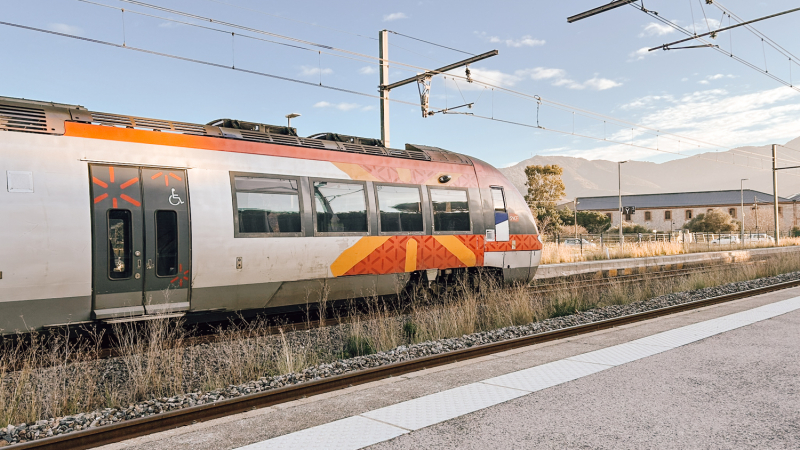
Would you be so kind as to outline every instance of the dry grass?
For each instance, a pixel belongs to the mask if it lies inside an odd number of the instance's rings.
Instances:
[[[359,305],[364,315],[350,317],[347,324],[300,332],[283,331],[276,335],[265,335],[264,330],[273,324],[263,320],[243,321],[237,325],[218,330],[222,340],[216,343],[190,347],[180,346],[189,335],[183,326],[167,319],[152,320],[138,325],[121,325],[111,330],[112,339],[119,344],[123,356],[110,361],[94,360],[103,336],[93,333],[78,341],[69,341],[61,334],[47,336],[32,334],[28,346],[9,339],[0,342],[0,424],[27,422],[108,407],[123,407],[141,400],[173,396],[181,393],[214,390],[268,376],[296,372],[312,365],[417,343],[529,323],[602,306],[626,304],[666,294],[770,276],[800,270],[800,259],[793,257],[776,257],[764,262],[670,279],[649,278],[639,283],[615,284],[602,288],[566,288],[546,297],[524,287],[502,289],[486,280],[478,290],[458,289],[435,300],[423,295],[413,298],[402,309],[392,304],[393,299],[373,298]]]
[[[613,259],[651,257],[704,252],[748,249],[773,247],[768,243],[759,243],[711,245],[707,243],[653,242],[636,242],[626,243],[621,248],[616,242],[608,246],[586,247],[582,248],[578,247],[559,245],[553,242],[544,242],[541,264],[552,264]],[[800,245],[800,238],[781,238],[779,246],[795,246]]]

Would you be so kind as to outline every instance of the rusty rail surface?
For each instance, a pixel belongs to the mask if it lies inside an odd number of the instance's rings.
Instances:
[[[415,359],[308,382],[212,403],[125,421],[114,424],[13,445],[8,449],[86,449],[172,429],[179,427],[290,401],[424,369],[483,356],[517,348],[565,338],[637,322],[784,289],[800,286],[800,280],[797,280],[696,301],[538,334]]]

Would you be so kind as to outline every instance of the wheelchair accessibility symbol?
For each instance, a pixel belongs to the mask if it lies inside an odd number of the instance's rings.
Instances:
[[[172,193],[171,195],[168,199],[170,204],[174,206],[177,206],[184,203],[184,202],[175,192],[175,188],[171,189]]]

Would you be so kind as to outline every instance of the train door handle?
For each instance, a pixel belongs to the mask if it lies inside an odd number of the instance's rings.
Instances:
[[[154,268],[154,267],[152,259],[148,259],[147,262],[146,269],[148,269],[149,270]]]
[[[137,259],[137,269],[141,269],[142,262],[141,259]]]

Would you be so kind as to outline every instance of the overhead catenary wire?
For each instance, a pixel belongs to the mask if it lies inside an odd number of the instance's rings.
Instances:
[[[793,86],[792,84],[760,68],[754,64],[732,53],[721,48],[706,40],[700,35],[693,34],[688,30],[678,25],[643,7],[633,4],[629,4],[633,7],[645,13],[649,16],[687,35],[692,38],[702,42],[714,50],[720,53],[730,57],[736,61],[771,78],[776,81],[796,91],[800,92],[800,87]],[[661,47],[667,51],[669,49],[666,45]]]
[[[622,123],[629,124],[642,129],[648,129],[657,133],[657,136],[668,135],[694,142],[698,142],[715,147],[723,147],[716,144],[702,141],[691,137],[678,135],[673,133],[664,133],[657,129],[610,117],[562,104],[553,101],[542,99],[540,96],[528,94],[513,90],[497,85],[481,81],[473,77],[473,82],[501,91],[533,101],[538,102],[545,102],[563,108],[568,108],[571,112],[579,111],[583,112],[588,117],[596,119],[599,117],[607,118],[616,123]],[[252,28],[248,27],[243,27],[232,24],[235,27],[251,30],[255,32],[292,40],[298,42],[305,43],[348,53],[355,56],[376,60],[381,60],[370,55],[366,55],[316,43],[299,39],[286,37],[278,34]],[[303,84],[311,85],[373,98],[380,98],[377,96],[368,94],[361,92],[330,86],[321,86],[316,84],[290,78],[254,71],[241,70],[237,68],[237,70]],[[119,0],[125,2],[148,7],[152,7],[164,11],[171,12],[200,20],[206,20],[211,23],[216,23],[224,26],[228,26],[227,22],[224,22],[191,14],[147,4],[147,3],[131,0]],[[226,66],[199,60],[161,53],[143,49],[135,49],[139,51],[179,59],[227,68]],[[424,70],[430,72],[436,72],[425,68],[397,62],[391,64]],[[407,102],[391,99],[391,101],[406,104],[417,106],[416,103]],[[466,77],[453,74],[449,75],[455,80],[457,78],[466,79]],[[113,7],[83,0],[78,0],[85,2],[113,8]],[[117,46],[117,44],[96,41],[100,43]],[[314,49],[320,53],[332,54],[331,53]],[[60,34],[69,37],[79,38],[80,37],[63,34]],[[313,51],[313,50],[297,46],[297,48]],[[31,27],[25,27],[23,28],[35,29]],[[36,30],[47,32],[49,30]],[[334,55],[340,57],[344,55]],[[93,42],[96,40],[88,40]],[[280,43],[284,45],[288,44]]]
[[[191,58],[130,46],[125,46],[116,43],[70,34],[13,23],[0,21],[0,25],[12,27],[64,37],[83,41],[127,50],[189,62],[261,76],[335,91],[377,99],[381,99],[379,95],[370,94],[349,89],[326,85],[322,85],[306,81],[258,71],[234,67],[208,61]],[[419,105],[416,103],[394,99],[390,99],[390,101],[401,104],[417,106]]]
[[[286,36],[271,32],[243,26],[222,21],[211,18],[162,7],[135,0],[120,0],[120,1],[154,9],[200,20],[246,30],[257,33],[260,33],[292,41],[325,48],[335,51],[343,52],[351,55],[373,60],[381,60],[376,57],[305,40]],[[473,76],[472,81],[493,88],[533,101],[539,102],[543,101],[571,109],[580,110],[580,109],[550,101],[544,100],[539,96],[535,95],[527,94],[509,89],[496,84],[487,83],[476,79]],[[628,124],[660,133],[662,132],[656,129],[594,113],[582,111],[603,118],[602,120],[610,119],[615,122]],[[437,73],[437,71],[396,61],[385,60],[396,67],[403,66],[413,69],[422,70],[429,72]],[[686,136],[682,136],[671,133],[665,133],[679,138],[701,143],[702,141]],[[448,74],[455,80],[457,78],[467,80],[466,76],[461,76],[451,73]],[[703,142],[705,145],[709,145],[713,147],[721,147],[712,143]],[[78,0],[86,2],[88,0]],[[325,52],[327,54],[336,54]]]
[[[292,82],[308,86],[318,87],[330,90],[377,99],[381,99],[380,96],[332,86],[320,85],[310,82],[257,71],[240,68],[236,68],[217,63],[174,55],[131,46],[123,46],[119,44],[91,38],[18,24],[0,21],[0,25],[8,26],[47,34],[54,35],[97,44],[179,60],[187,62],[191,62],[213,67],[222,68],[255,75]],[[484,116],[470,115],[472,117],[479,117],[485,119],[555,132],[562,134],[573,134],[569,132],[511,121]],[[603,140],[616,144],[674,154],[686,157],[687,155],[660,149],[622,142],[610,141],[586,135],[574,134],[576,136],[597,140]],[[417,103],[408,102],[400,100],[390,99],[396,103],[417,106]]]
[[[462,53],[473,56],[477,55],[476,54],[457,49],[425,40],[390,30],[386,30],[393,34],[415,40],[435,46]]]
[[[658,147],[650,147],[618,141],[587,135],[537,125],[509,120],[490,117],[477,114],[470,114],[469,117],[487,120],[504,123],[512,125],[530,128],[556,133],[564,135],[577,136],[583,138],[632,147],[685,157],[692,157],[709,161],[742,167],[754,168],[758,170],[771,170],[771,168],[767,169],[763,168],[754,167],[750,165],[744,166],[740,164],[704,157],[701,155],[688,155],[663,149]],[[796,174],[786,173],[789,175],[800,177],[800,174]]]

